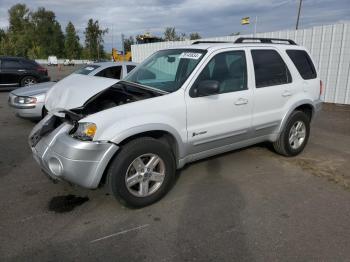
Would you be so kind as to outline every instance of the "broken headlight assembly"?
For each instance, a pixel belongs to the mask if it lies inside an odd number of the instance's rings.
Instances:
[[[71,136],[76,139],[78,139],[84,141],[92,141],[95,134],[97,130],[97,128],[96,124],[88,122],[77,122],[71,132]]]

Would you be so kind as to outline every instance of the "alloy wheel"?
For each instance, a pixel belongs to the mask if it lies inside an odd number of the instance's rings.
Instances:
[[[306,136],[306,127],[303,121],[298,121],[294,123],[290,130],[289,135],[289,143],[292,149],[296,150],[297,149],[302,145],[305,140]]]
[[[165,176],[165,164],[163,160],[157,155],[152,153],[143,154],[132,161],[127,170],[125,177],[125,183],[127,188],[129,192],[135,196],[140,197],[145,197],[150,195],[156,192],[161,186],[164,180]]]

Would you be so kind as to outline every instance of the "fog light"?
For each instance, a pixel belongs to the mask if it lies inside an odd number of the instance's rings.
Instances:
[[[50,170],[53,174],[57,176],[61,176],[62,174],[63,168],[62,164],[60,160],[56,158],[50,158],[48,162],[48,166]]]

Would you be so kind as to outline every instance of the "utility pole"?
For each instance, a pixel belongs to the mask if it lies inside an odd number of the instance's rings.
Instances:
[[[302,0],[300,0],[299,5],[297,19],[296,26],[296,30],[298,30],[299,24],[300,15],[301,11],[302,4]]]
[[[254,28],[254,33],[253,37],[256,37],[257,27],[258,18],[256,15],[255,19]]]

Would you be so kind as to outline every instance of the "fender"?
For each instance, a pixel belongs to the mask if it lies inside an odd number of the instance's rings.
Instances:
[[[110,141],[118,145],[119,144],[126,139],[132,136],[142,133],[152,131],[164,131],[171,134],[174,137],[177,144],[178,154],[177,158],[183,158],[186,154],[186,141],[183,141],[183,140],[180,135],[176,129],[167,124],[161,123],[149,123],[151,124],[146,124],[138,126],[135,126],[131,128],[127,129],[120,133],[112,139]]]
[[[293,104],[287,112],[283,117],[281,122],[277,130],[277,133],[280,134],[285,126],[289,117],[296,108],[302,105],[310,105],[312,108],[312,117],[314,116],[315,112],[316,110],[317,112],[317,107],[316,103],[318,103],[317,101],[315,102],[309,99],[303,99],[305,100],[301,100]]]

